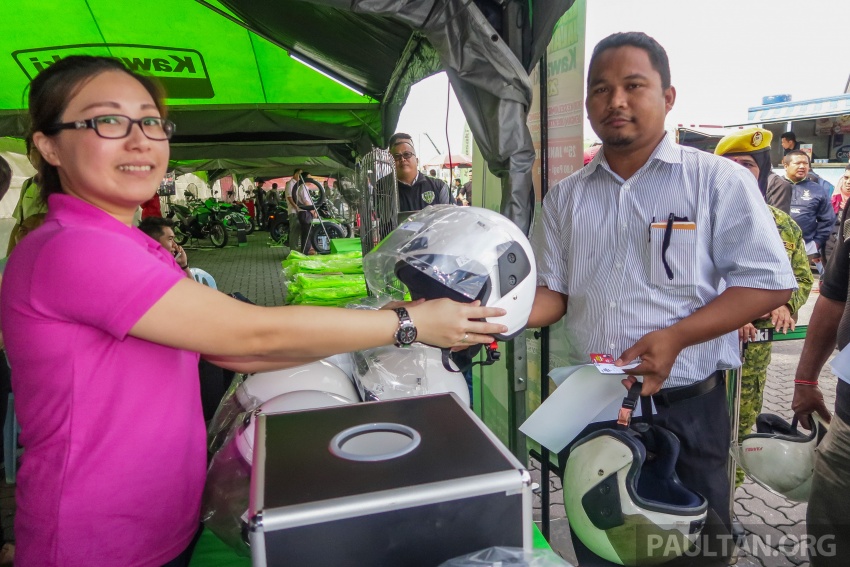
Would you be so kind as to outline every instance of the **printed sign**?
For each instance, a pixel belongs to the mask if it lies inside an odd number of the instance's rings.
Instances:
[[[214,98],[215,94],[202,55],[197,50],[170,47],[123,44],[82,44],[15,51],[12,56],[25,74],[30,80],[47,67],[65,57],[72,55],[88,55],[112,57],[120,61],[129,69],[144,75],[155,77],[165,89],[169,99],[205,99]]]

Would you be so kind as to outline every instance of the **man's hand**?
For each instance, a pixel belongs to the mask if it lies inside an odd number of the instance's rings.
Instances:
[[[787,305],[783,305],[773,310],[770,315],[771,322],[774,326],[776,331],[786,334],[789,328],[794,332],[796,324]]]
[[[184,270],[188,268],[188,259],[186,254],[182,246],[175,244],[177,249],[175,256],[175,260],[180,267]]]
[[[638,366],[623,371],[631,376],[621,381],[628,390],[636,381],[635,376],[643,376],[642,396],[652,395],[658,392],[667,378],[675,362],[676,358],[683,348],[669,329],[663,329],[646,334],[632,346],[621,354],[615,365],[620,366],[626,365],[638,358],[642,361]]]
[[[829,423],[831,420],[831,415],[827,408],[821,391],[818,386],[814,385],[800,384],[795,384],[794,393],[791,407],[794,413],[798,418],[801,425],[806,429],[811,430],[813,425],[810,422],[809,416],[816,412],[824,422]]]
[[[738,329],[738,338],[740,342],[748,342],[754,340],[758,337],[758,331],[752,323],[748,323],[742,327]]]

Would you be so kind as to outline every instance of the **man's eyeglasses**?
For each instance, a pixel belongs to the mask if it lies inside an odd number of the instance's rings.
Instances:
[[[101,115],[90,119],[64,123],[57,123],[43,132],[49,135],[68,129],[93,129],[99,137],[110,139],[120,139],[129,136],[134,124],[138,124],[145,136],[149,139],[156,141],[170,140],[176,128],[174,122],[158,117],[144,117],[136,120],[124,115]]]
[[[404,160],[408,161],[417,156],[411,152],[404,152],[399,154],[392,154],[393,158],[397,162]]]

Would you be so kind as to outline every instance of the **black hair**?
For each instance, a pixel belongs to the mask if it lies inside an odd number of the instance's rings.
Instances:
[[[170,219],[152,216],[142,219],[138,227],[143,232],[157,241],[164,234],[164,228],[169,228],[174,229],[175,223]]]
[[[782,133],[780,137],[780,138],[789,140],[793,142],[796,142],[796,136],[794,132],[790,131]]]
[[[0,155],[0,200],[4,197],[10,186],[12,177],[12,172],[10,164]]]
[[[809,155],[805,152],[801,150],[792,150],[785,154],[782,161],[783,165],[788,165],[793,157],[801,155],[805,157],[810,164],[810,160]]]
[[[31,127],[27,137],[27,149],[33,148],[32,137],[35,132],[50,131],[60,120],[69,103],[85,84],[104,72],[113,71],[124,72],[136,79],[150,94],[161,116],[165,119],[164,91],[154,79],[134,72],[128,69],[117,59],[108,57],[75,55],[66,57],[52,64],[36,76],[29,85],[28,107]],[[33,154],[34,164],[37,171],[36,181],[39,187],[41,200],[46,203],[48,195],[62,192],[58,169],[46,161],[36,150]]]
[[[389,141],[388,147],[390,149],[396,145],[401,142],[408,142],[413,147],[412,138],[409,134],[399,132],[392,135]]]
[[[621,32],[610,35],[599,42],[594,48],[588,69],[592,70],[597,58],[606,50],[629,46],[644,50],[647,54],[653,67],[660,75],[662,86],[665,90],[671,86],[671,75],[669,61],[666,51],[655,39],[642,32]],[[588,82],[591,76],[590,71],[588,75]]]

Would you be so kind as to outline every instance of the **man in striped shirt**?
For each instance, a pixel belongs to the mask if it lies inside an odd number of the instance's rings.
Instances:
[[[627,371],[626,388],[643,376],[642,396],[652,395],[658,412],[653,421],[675,433],[682,443],[676,471],[683,482],[709,500],[711,533],[727,533],[731,522],[729,506],[730,483],[726,467],[730,440],[730,425],[721,370],[740,366],[736,329],[787,302],[796,283],[782,243],[752,174],[731,161],[672,143],[665,133],[664,120],[675,101],[666,52],[655,40],[642,33],[612,34],[595,47],[589,67],[586,107],[591,125],[604,144],[591,163],[557,185],[543,202],[544,248],[538,263],[539,285],[528,326],[552,325],[565,315],[566,357],[571,364],[589,362],[589,353],[611,353],[621,366],[639,358],[641,364]],[[727,556],[732,550],[727,537],[720,552]]]

